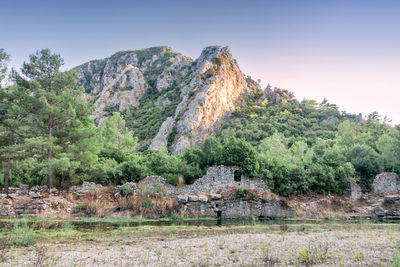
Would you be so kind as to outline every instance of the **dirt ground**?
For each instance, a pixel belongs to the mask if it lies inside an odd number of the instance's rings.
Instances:
[[[168,226],[161,229],[152,227],[122,227],[118,229],[98,233],[94,231],[88,232],[83,232],[75,230],[45,232],[37,232],[42,238],[35,246],[26,248],[16,247],[10,247],[2,251],[3,261],[0,265],[7,266],[311,266],[391,266],[393,261],[399,260],[400,240],[400,225],[383,225],[368,224],[364,225],[346,225],[334,227],[322,228],[318,226],[300,225],[285,227],[261,225],[233,226],[225,226],[217,229],[209,227]]]

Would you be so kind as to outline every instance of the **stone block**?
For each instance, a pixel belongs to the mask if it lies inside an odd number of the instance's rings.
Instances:
[[[208,201],[208,197],[204,195],[201,195],[198,197],[199,201],[203,202],[207,202]]]
[[[195,195],[189,195],[188,198],[189,201],[194,202],[198,201],[199,199],[200,198]]]

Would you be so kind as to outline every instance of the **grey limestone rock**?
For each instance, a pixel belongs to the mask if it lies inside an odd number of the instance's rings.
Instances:
[[[376,176],[372,185],[373,192],[378,194],[381,193],[389,193],[389,194],[393,193],[397,193],[400,189],[400,181],[399,176],[395,173],[384,172],[382,173],[381,173]]]

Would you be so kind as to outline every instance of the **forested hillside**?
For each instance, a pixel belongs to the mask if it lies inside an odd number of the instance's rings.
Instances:
[[[348,192],[352,180],[358,182],[365,190],[369,189],[375,175],[383,171],[400,172],[400,126],[393,127],[376,113],[369,114],[366,118],[339,111],[338,107],[325,100],[321,103],[311,100],[298,101],[290,91],[269,87],[264,90],[248,76],[243,76],[225,48],[206,48],[201,57],[194,62],[169,50],[157,50],[153,53],[163,53],[164,57],[137,58],[138,52],[130,52],[133,62],[148,71],[143,76],[133,65],[126,68],[127,62],[120,63],[122,67],[109,63],[125,76],[114,79],[106,89],[121,92],[141,88],[143,94],[121,111],[118,106],[101,105],[110,92],[102,94],[93,77],[86,76],[84,84],[81,77],[91,73],[73,70],[64,72],[60,71],[64,59],[45,48],[32,55],[19,71],[11,71],[8,85],[0,89],[0,140],[1,146],[0,185],[5,188],[18,182],[34,185],[41,184],[63,188],[86,181],[93,181],[104,184],[121,184],[128,181],[138,181],[149,175],[160,175],[173,184],[190,183],[202,176],[209,165],[237,165],[243,175],[263,178],[275,193],[285,196],[310,192],[342,194]],[[2,80],[6,78],[8,54],[0,49],[0,72]],[[219,112],[218,117],[212,117],[209,108],[219,105],[228,95],[232,97]],[[161,73],[153,74],[149,68],[155,64]],[[177,77],[170,66],[174,66],[181,72]],[[137,81],[129,86],[128,76]],[[150,143],[165,144],[155,146],[149,151]],[[194,118],[203,124],[199,126],[193,123]],[[171,77],[166,80],[156,75],[161,75]],[[151,81],[144,78],[155,74]],[[203,138],[196,138],[195,133],[201,134]],[[204,123],[203,119],[218,126]],[[105,82],[98,77],[99,85]],[[100,104],[102,117],[98,116]],[[111,66],[108,75],[112,78]],[[168,85],[160,86],[164,80]],[[122,98],[115,98],[115,104]],[[84,67],[93,70],[89,65]]]

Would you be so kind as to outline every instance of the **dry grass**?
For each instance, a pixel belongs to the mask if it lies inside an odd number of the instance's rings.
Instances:
[[[117,199],[118,206],[120,210],[131,210],[134,214],[138,214],[142,217],[151,218],[156,218],[167,217],[174,213],[178,213],[178,203],[174,197],[169,197],[153,196],[151,197],[140,195],[124,197],[120,196]]]

